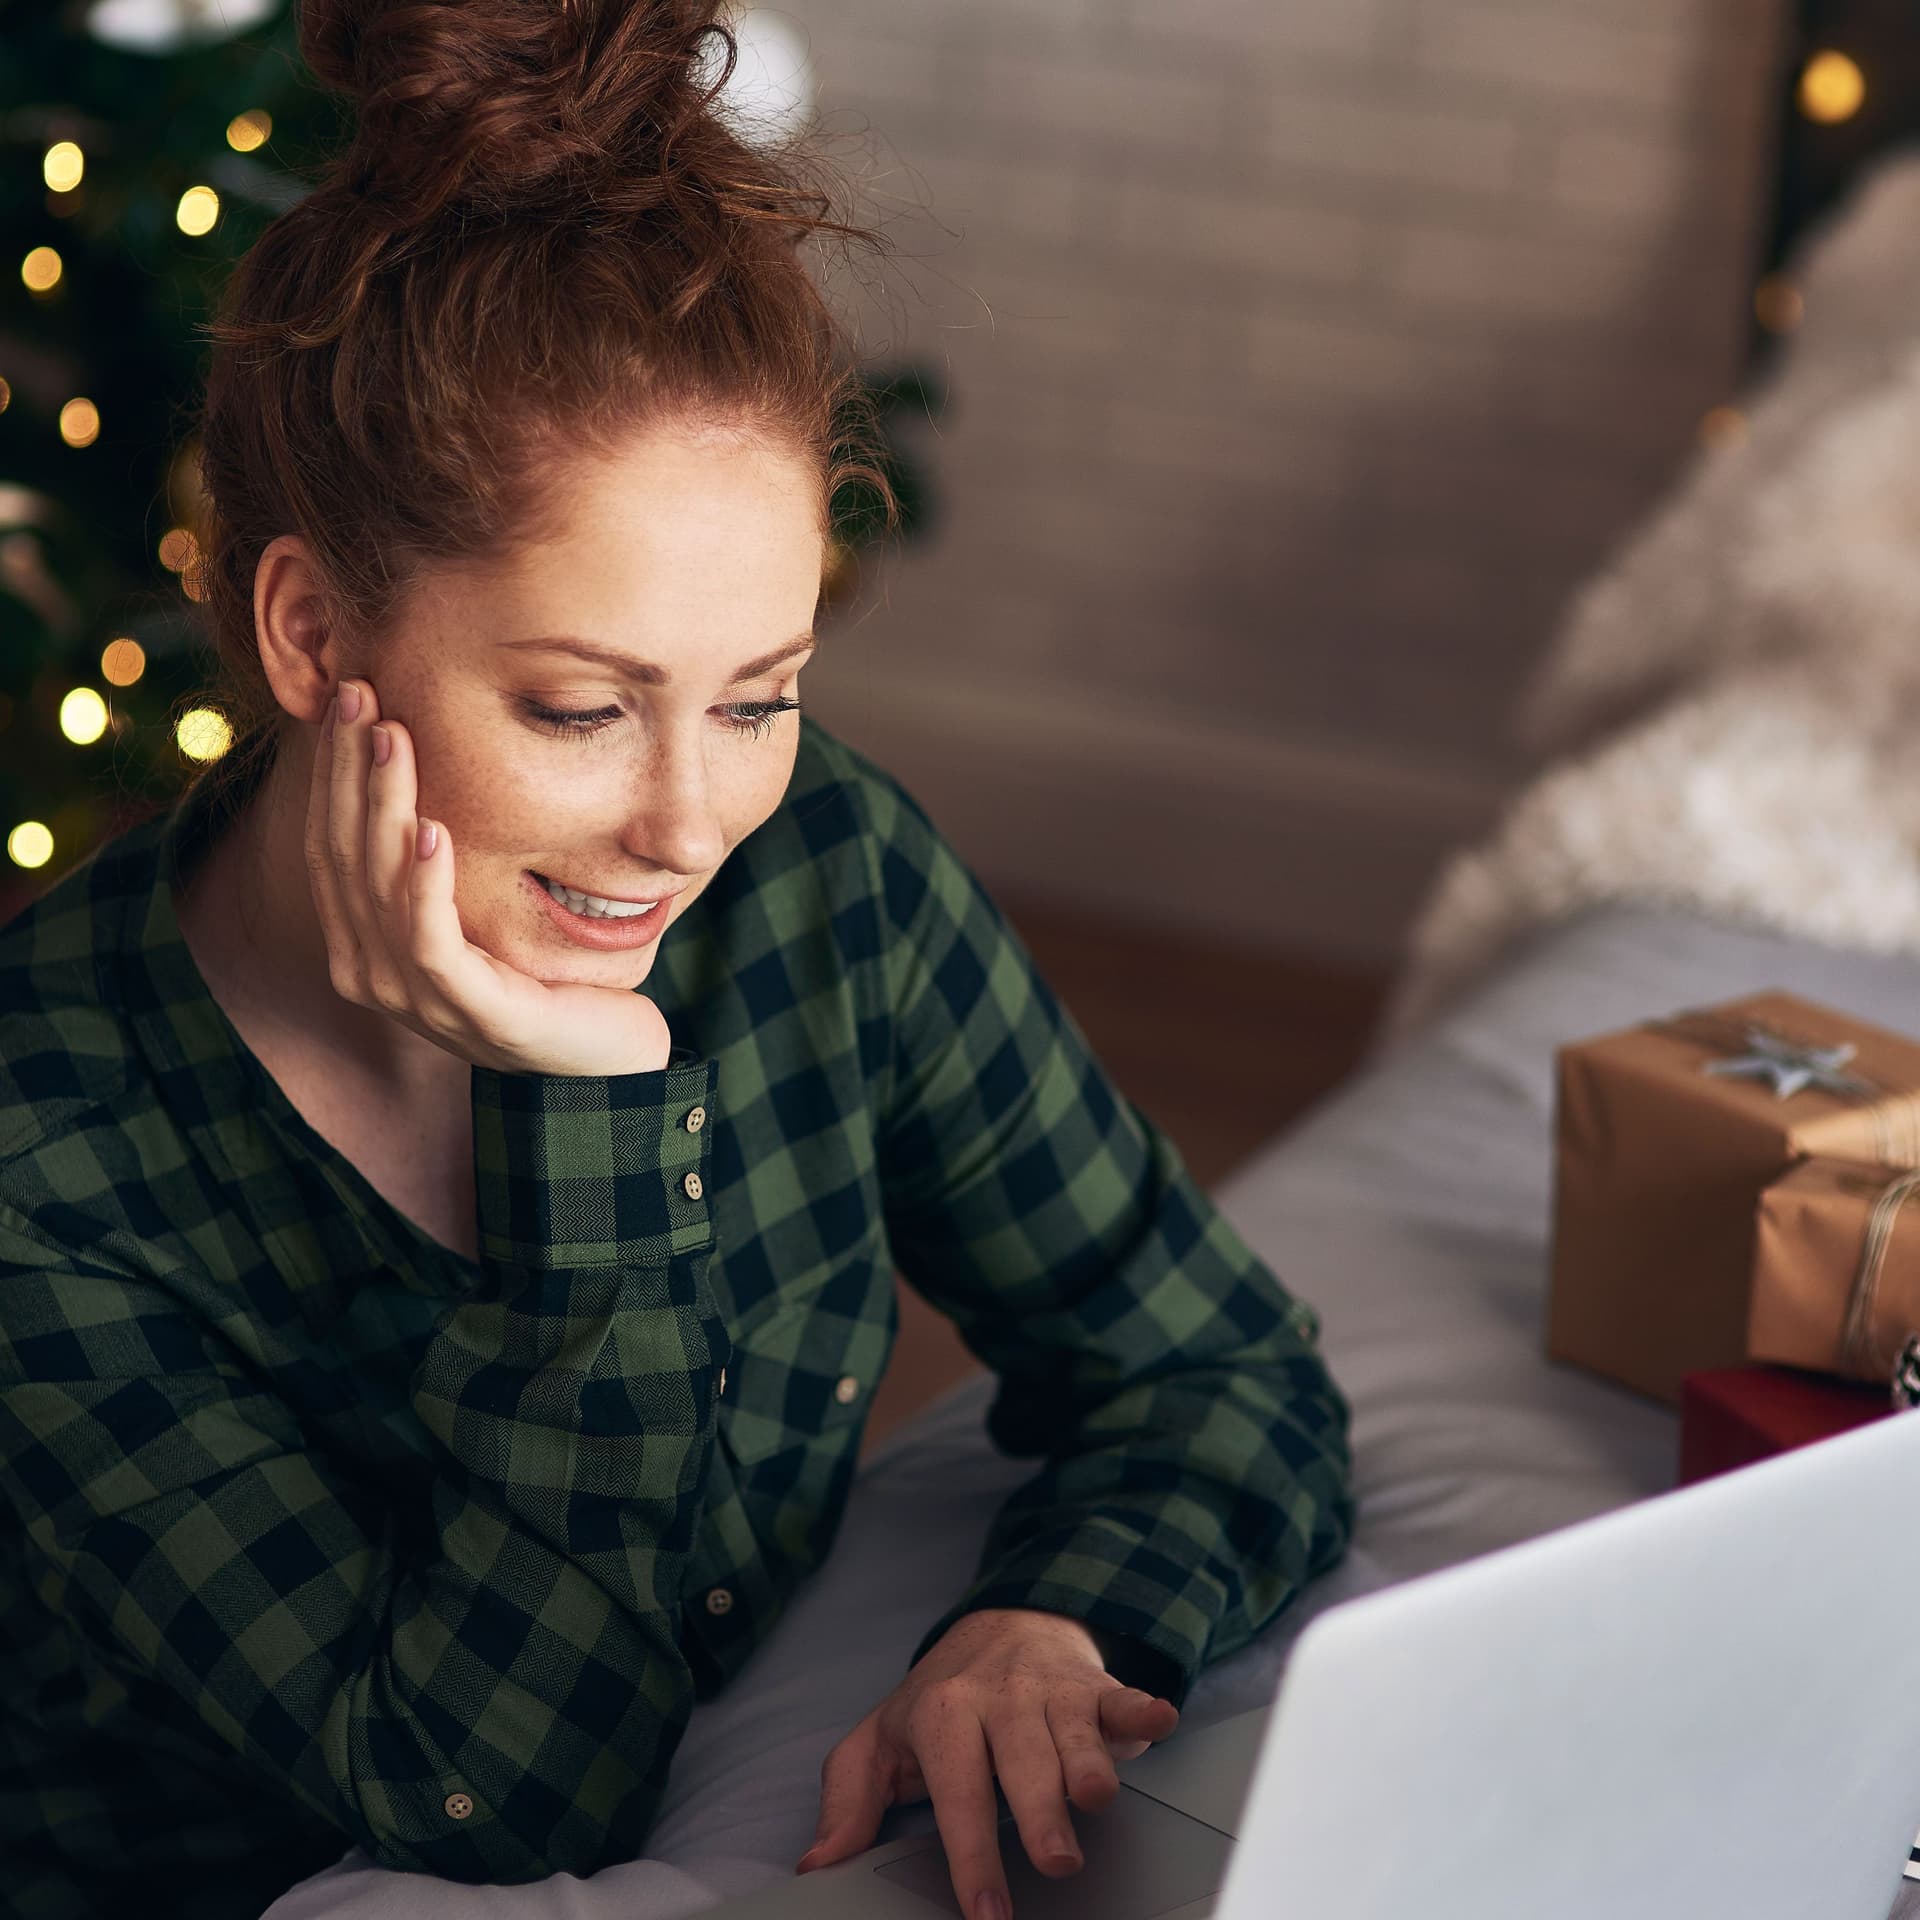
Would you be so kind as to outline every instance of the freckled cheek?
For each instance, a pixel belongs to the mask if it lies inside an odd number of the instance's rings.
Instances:
[[[449,755],[436,762],[435,778],[422,780],[421,811],[444,819],[471,862],[496,861],[521,866],[535,849],[564,845],[594,812],[595,781],[554,766],[538,751],[484,756]]]

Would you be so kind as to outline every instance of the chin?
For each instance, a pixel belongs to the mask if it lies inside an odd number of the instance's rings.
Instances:
[[[549,986],[574,985],[633,989],[641,985],[651,972],[654,948],[631,954],[620,953],[565,955],[543,948],[507,962]]]

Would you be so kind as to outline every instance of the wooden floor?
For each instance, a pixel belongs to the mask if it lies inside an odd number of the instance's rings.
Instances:
[[[1265,953],[1167,937],[1154,937],[996,891],[995,898],[1119,1088],[1177,1143],[1200,1187],[1210,1191],[1242,1161],[1339,1082],[1359,1058],[1384,1000],[1387,978],[1358,976]],[[863,1438],[862,1458],[893,1428],[978,1365],[948,1322],[905,1284],[900,1285],[901,1332],[885,1378],[877,1391]]]

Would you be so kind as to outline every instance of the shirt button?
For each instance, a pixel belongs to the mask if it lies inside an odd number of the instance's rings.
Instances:
[[[455,1792],[447,1796],[444,1803],[444,1810],[448,1816],[459,1821],[469,1817],[473,1811],[473,1800],[464,1792]]]
[[[689,1199],[699,1200],[703,1193],[703,1184],[699,1175],[690,1171],[683,1179],[683,1189]]]
[[[704,1106],[696,1106],[685,1117],[685,1129],[690,1133],[696,1133],[701,1130],[707,1117]]]
[[[727,1613],[733,1605],[733,1597],[728,1589],[718,1586],[706,1594],[706,1604],[710,1612],[719,1615]]]
[[[837,1401],[843,1405],[849,1404],[858,1394],[860,1384],[857,1378],[851,1375],[840,1377],[835,1386],[834,1395]]]

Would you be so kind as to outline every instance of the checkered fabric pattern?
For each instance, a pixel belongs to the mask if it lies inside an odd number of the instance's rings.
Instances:
[[[1002,1450],[1040,1463],[998,1512],[974,1578],[913,1654],[977,1607],[1039,1607],[1086,1621],[1118,1676],[1181,1702],[1200,1668],[1242,1646],[1343,1551],[1352,1522],[1345,1404],[1317,1354],[1317,1323],[1199,1192],[1171,1141],[1118,1092],[977,880],[898,781],[807,717],[785,798],[663,937],[646,984],[678,1043],[665,1069],[597,1078],[471,1072],[480,1259],[433,1241],[302,1118],[213,1001],[180,935],[169,890],[210,834],[206,786],[99,850],[0,932],[0,1864],[10,1913],[248,1916],[356,1844],[380,1864],[475,1884],[583,1874],[642,1854],[690,1710],[734,1678],[836,1538],[869,1403],[896,1334],[896,1267],[998,1376],[989,1432]]]

